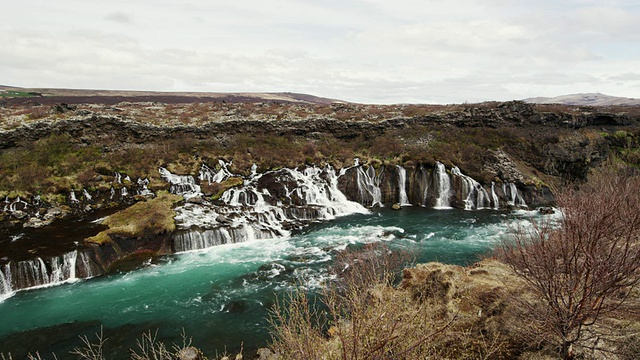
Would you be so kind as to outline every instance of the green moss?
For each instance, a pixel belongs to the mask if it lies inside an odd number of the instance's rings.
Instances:
[[[178,202],[182,200],[182,196],[170,194],[166,192],[161,192],[154,198],[143,202],[139,202],[126,209],[107,217],[102,223],[110,228],[94,236],[85,239],[85,242],[99,244],[106,244],[112,242],[112,236],[117,236],[133,238],[157,235],[175,230],[175,212],[172,207]]]
[[[241,186],[244,182],[242,178],[236,177],[231,177],[219,184],[215,184],[219,186],[219,187],[216,191],[211,197],[212,200],[218,200],[223,194],[223,193],[232,188]]]

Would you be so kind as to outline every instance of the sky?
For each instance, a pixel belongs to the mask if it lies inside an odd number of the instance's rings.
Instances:
[[[455,103],[521,99],[531,97],[596,92],[617,96],[640,98],[640,0],[593,1],[589,0],[266,0],[204,1],[128,0],[124,1],[66,0],[27,0],[0,3],[0,84],[13,86],[93,89],[226,92],[297,92],[361,103]]]

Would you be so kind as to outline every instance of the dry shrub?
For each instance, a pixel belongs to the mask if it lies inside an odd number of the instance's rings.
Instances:
[[[499,309],[498,304],[506,298],[499,291],[496,299],[487,294],[494,289],[486,285],[497,286],[494,280],[479,280],[479,287],[485,290],[476,299],[472,289],[463,286],[469,280],[465,268],[438,264],[430,268],[417,268],[412,274],[413,286],[406,277],[399,289],[393,286],[399,268],[406,263],[407,256],[392,253],[383,245],[368,245],[356,251],[350,250],[340,255],[333,272],[338,277],[322,291],[319,297],[321,304],[310,303],[308,295],[301,290],[294,292],[275,308],[272,314],[273,341],[269,347],[282,359],[436,359],[445,358],[468,359],[509,359],[512,353],[507,336],[498,330],[502,327],[496,321],[489,323],[493,316],[477,315],[478,309]],[[420,287],[438,288],[439,301],[424,301],[414,297],[413,285]],[[463,312],[458,304],[468,300],[469,312]],[[459,288],[438,286],[450,282],[460,282]],[[429,282],[434,286],[422,284],[422,280]]]
[[[559,229],[546,222],[538,222],[532,230],[516,229],[513,241],[505,242],[500,252],[501,259],[511,266],[528,285],[534,296],[521,299],[522,313],[527,321],[528,333],[540,343],[546,343],[557,348],[559,355],[566,359],[573,358],[578,351],[577,346],[594,351],[613,351],[611,345],[606,346],[606,339],[616,338],[618,332],[605,324],[611,319],[632,319],[637,300],[632,294],[640,282],[640,194],[638,190],[640,179],[618,169],[609,168],[604,172],[594,174],[588,183],[583,184],[577,189],[570,187],[563,189],[556,195],[557,205],[564,210]]]

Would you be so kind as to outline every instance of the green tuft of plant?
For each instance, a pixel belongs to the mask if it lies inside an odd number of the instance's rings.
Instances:
[[[176,227],[174,219],[175,213],[172,207],[183,199],[181,196],[167,193],[168,192],[159,192],[156,198],[141,202],[135,204],[126,209],[107,217],[102,223],[110,228],[101,232],[96,235],[85,239],[85,242],[97,244],[101,245],[110,243],[113,239],[113,236],[134,238],[157,235],[174,231]]]
[[[232,188],[241,186],[244,182],[243,178],[237,177],[231,177],[226,180],[220,183],[215,183],[210,185],[206,184],[202,184],[203,190],[207,192],[212,192],[211,199],[213,200],[217,200],[228,190]]]

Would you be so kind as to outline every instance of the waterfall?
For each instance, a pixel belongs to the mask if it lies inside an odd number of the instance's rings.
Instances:
[[[92,196],[90,195],[86,189],[83,189],[83,196],[85,200],[86,201],[90,201],[92,200]]]
[[[210,184],[216,183],[220,183],[233,176],[233,174],[228,170],[228,166],[232,163],[226,163],[222,160],[219,160],[219,164],[221,169],[217,172],[204,164],[202,164],[199,174],[200,181],[206,181]],[[257,170],[257,166],[252,166],[252,176],[254,170]]]
[[[84,251],[79,254],[80,258],[80,263],[77,263],[77,266],[80,266],[80,269],[83,270],[84,274],[85,274],[84,278],[90,278],[95,276],[96,274],[94,271],[93,266],[88,256]]]
[[[380,174],[376,175],[376,171],[373,166],[369,166],[365,172],[363,166],[357,166],[357,181],[360,201],[364,203],[371,197],[371,207],[378,206],[382,207],[382,195],[380,185],[382,174],[384,170],[381,170]]]
[[[76,197],[75,194],[74,190],[72,189],[70,192],[69,201],[73,203],[77,203],[79,202]]]
[[[399,165],[397,165],[398,173],[398,178],[399,200],[399,204],[402,206],[409,206],[411,205],[408,200],[406,189],[407,176],[406,175],[406,169]]]
[[[159,172],[163,180],[171,184],[170,188],[170,192],[174,194],[183,195],[186,197],[190,197],[194,196],[199,195],[201,190],[200,186],[195,183],[195,179],[190,175],[177,175],[173,174],[163,167],[159,168]]]
[[[499,199],[495,191],[495,182],[492,182],[491,185],[491,197],[493,204],[493,208],[497,210],[499,209]]]
[[[177,234],[174,239],[174,250],[177,252],[181,252],[202,249],[218,245],[232,243],[236,242],[225,228],[221,227],[221,228],[202,230],[195,230]]]
[[[523,198],[519,194],[516,185],[513,183],[503,183],[503,191],[507,200],[507,204],[510,206],[521,207],[526,208],[527,205]]]
[[[262,174],[257,173],[246,179],[243,186],[227,190],[219,199],[222,205],[206,202],[199,204],[188,203],[176,209],[177,214],[176,219],[180,231],[173,238],[175,251],[179,252],[196,250],[223,244],[290,236],[290,229],[306,225],[313,221],[330,220],[336,217],[356,213],[368,213],[362,205],[348,200],[338,188],[338,177],[332,167],[328,166],[324,168],[308,167],[303,170],[293,169],[283,169]],[[272,195],[270,189],[278,196]]]
[[[5,264],[4,269],[0,269],[0,301],[4,300],[4,298],[9,297],[13,293],[11,281],[12,281],[11,277],[11,273],[8,264]]]
[[[139,195],[146,196],[154,196],[153,192],[151,192],[148,188],[148,186],[150,182],[147,178],[144,179],[138,178],[137,183],[139,187],[138,192]]]
[[[122,182],[122,176],[119,172],[115,172],[114,178],[115,176],[115,181],[117,184],[121,184]]]
[[[54,284],[59,283],[63,281],[71,281],[76,280],[76,270],[77,250],[63,255],[62,257],[56,257],[51,259],[51,273],[49,277],[49,283]]]
[[[488,208],[491,206],[489,194],[487,192],[477,181],[470,177],[461,173],[458,167],[454,166],[451,171],[452,175],[457,176],[462,182],[462,186],[460,190],[461,194],[461,198],[464,198],[465,206],[465,210],[471,210]]]
[[[450,196],[450,179],[446,171],[445,165],[437,161],[436,165],[435,182],[435,188],[437,196],[434,208],[439,209],[447,209],[451,208],[449,200]]]
[[[0,271],[0,299],[9,296],[16,291],[26,289],[57,285],[62,283],[76,281],[77,249],[61,256],[53,257],[46,260],[39,257],[34,259],[17,262],[8,262]]]

